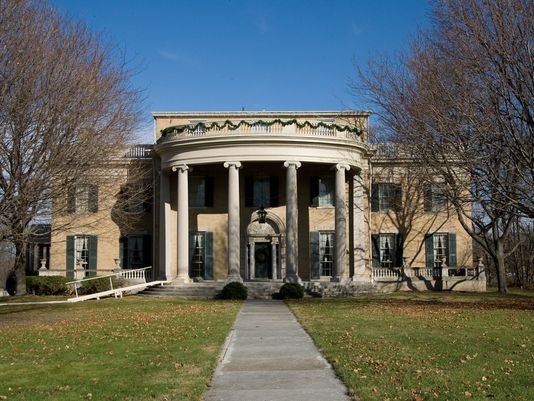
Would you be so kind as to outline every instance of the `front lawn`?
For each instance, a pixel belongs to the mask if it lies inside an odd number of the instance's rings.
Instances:
[[[290,307],[348,387],[362,400],[488,400],[534,400],[534,298],[527,293],[503,297],[494,294],[399,293],[385,295],[363,296],[347,299],[310,299],[289,302]]]
[[[0,306],[0,399],[15,400],[182,400],[200,400],[210,381],[222,345],[231,327],[240,306],[239,302],[189,301],[135,297],[120,299],[109,299],[72,304]]]

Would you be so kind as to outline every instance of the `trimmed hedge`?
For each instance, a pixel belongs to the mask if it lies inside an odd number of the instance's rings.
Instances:
[[[65,295],[70,294],[71,290],[65,283],[71,280],[62,276],[26,276],[26,286],[27,292],[36,295]]]
[[[109,290],[111,289],[109,277],[105,277],[87,281],[82,283],[82,286],[78,288],[78,295],[86,295],[95,293]],[[124,280],[114,277],[112,277],[113,288],[119,288],[124,285]]]
[[[247,287],[243,284],[239,282],[233,282],[226,284],[222,290],[221,297],[222,299],[237,300],[246,300],[248,295],[248,291]]]
[[[280,288],[279,292],[282,299],[300,299],[304,297],[304,287],[297,283],[286,283]]]

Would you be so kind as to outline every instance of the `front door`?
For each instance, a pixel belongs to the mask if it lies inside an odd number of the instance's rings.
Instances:
[[[262,279],[267,279],[272,277],[272,273],[271,270],[272,266],[271,253],[271,244],[268,242],[254,242],[254,262],[255,278]]]

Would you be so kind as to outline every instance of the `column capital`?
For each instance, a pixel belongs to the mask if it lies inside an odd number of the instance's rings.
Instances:
[[[189,166],[185,164],[180,164],[182,165],[172,166],[171,170],[174,172],[178,171],[183,172],[190,170],[192,170]]]
[[[237,161],[228,161],[223,163],[224,167],[224,168],[235,167],[237,169],[242,168],[242,166],[241,162]]]
[[[298,161],[285,161],[284,163],[284,167],[289,168],[287,167],[293,166],[297,169],[301,167],[301,163]]]
[[[348,171],[350,170],[350,166],[347,164],[341,163],[339,163],[334,166],[337,171],[345,170]]]

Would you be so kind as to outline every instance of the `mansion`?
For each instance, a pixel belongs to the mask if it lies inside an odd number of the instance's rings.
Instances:
[[[485,290],[485,278],[474,265],[471,239],[464,231],[443,195],[440,183],[421,179],[421,169],[406,157],[387,146],[369,145],[368,112],[242,112],[154,112],[154,144],[133,147],[116,169],[121,171],[105,182],[90,182],[71,191],[67,200],[56,199],[57,205],[64,203],[68,206],[53,216],[49,269],[72,277],[75,270],[84,269],[89,274],[108,273],[112,270],[153,266],[153,278],[183,284],[198,282],[301,282],[309,288],[335,286],[365,290],[434,289]],[[116,203],[142,184],[146,186],[146,199],[130,200],[118,207]],[[130,172],[133,166],[144,171],[141,178]]]

